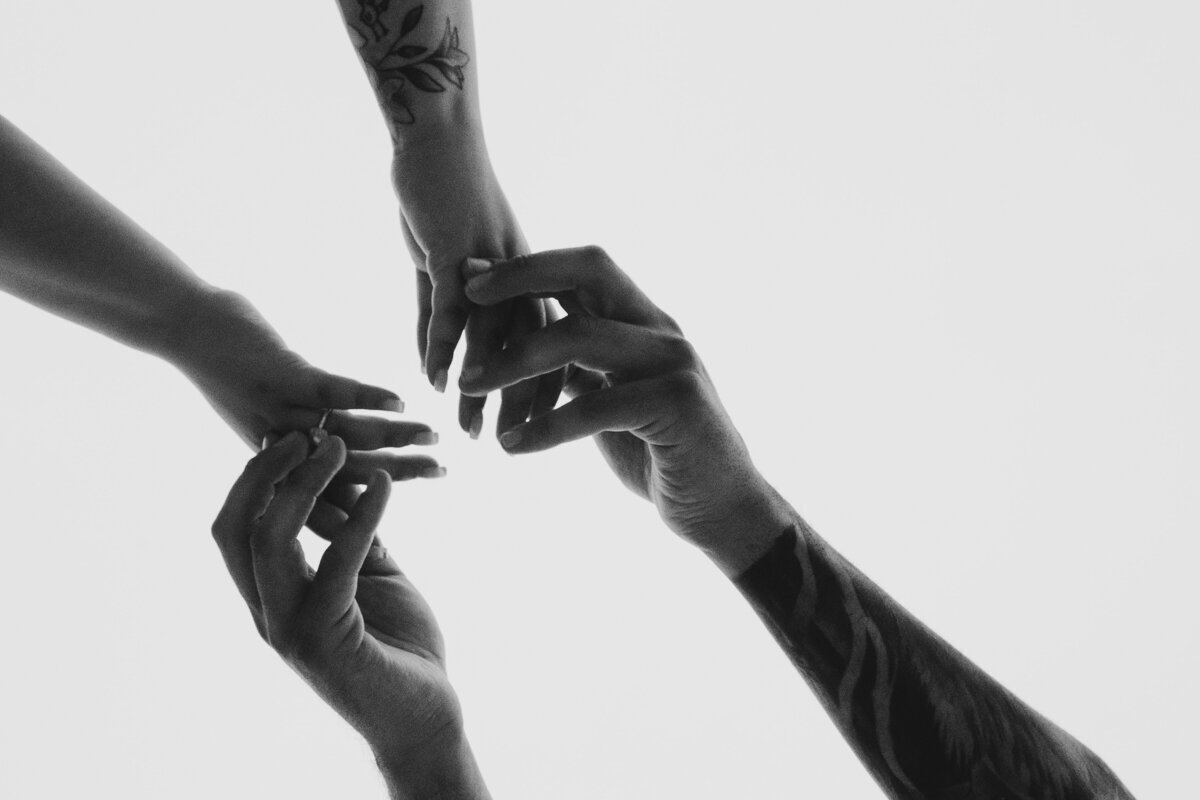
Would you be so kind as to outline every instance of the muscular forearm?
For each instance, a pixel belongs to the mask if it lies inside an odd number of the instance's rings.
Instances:
[[[1046,799],[1132,797],[1098,757],[1065,732],[1036,713],[917,620],[817,536],[795,512],[778,503],[772,544],[734,580],[807,681],[864,764],[891,798],[1037,797]],[[759,516],[731,539],[763,542],[767,516]]]
[[[182,309],[207,285],[189,270],[169,250],[116,209],[8,121],[0,117],[0,288],[52,313],[77,322],[138,349],[163,354]]]
[[[368,76],[397,148],[416,142],[479,129],[479,108],[470,0],[339,0],[339,6],[351,37]]]

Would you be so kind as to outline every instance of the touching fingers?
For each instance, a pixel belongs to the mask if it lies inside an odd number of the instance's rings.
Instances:
[[[502,349],[512,314],[512,304],[507,303],[489,307],[475,307],[472,311],[466,325],[464,340],[465,345],[462,366],[462,370],[469,370],[474,366],[482,365],[495,353]],[[471,438],[478,438],[483,424],[483,410],[487,395],[461,395],[459,402],[458,420],[460,428],[470,434]]]
[[[457,269],[445,269],[433,287],[431,317],[428,328],[428,340],[426,354],[427,377],[438,392],[445,392],[449,368],[452,362],[455,348],[462,334],[467,321],[470,305],[462,293],[462,284]]]
[[[669,318],[650,301],[624,272],[598,246],[541,252],[496,262],[469,258],[463,266],[463,273],[467,280],[465,291],[469,300],[482,305],[491,305],[524,295],[559,298],[569,313],[581,311],[599,317],[641,325],[661,326],[669,322]]]
[[[656,380],[645,380],[621,385],[582,395],[554,410],[500,435],[500,443],[509,453],[525,453],[541,451],[568,442],[596,435],[603,432],[635,431],[657,418],[656,406],[660,396]]]
[[[583,316],[571,316],[527,336],[493,357],[485,366],[473,371],[464,371],[460,380],[461,391],[470,394],[484,393],[557,370],[572,364],[595,371],[620,374],[627,380],[690,364],[695,357],[690,345],[679,335],[662,333],[626,323]]]

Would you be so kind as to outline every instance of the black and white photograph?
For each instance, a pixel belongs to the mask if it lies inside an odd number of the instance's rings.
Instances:
[[[1200,513],[1200,9],[1184,2],[955,4],[362,0],[291,3],[7,0],[0,9],[0,337],[4,577],[0,582],[0,798],[389,798],[393,800],[626,799],[1122,800],[1188,796],[1200,713],[1200,627],[1196,623]]]

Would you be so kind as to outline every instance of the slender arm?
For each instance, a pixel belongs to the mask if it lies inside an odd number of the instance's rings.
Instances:
[[[365,69],[396,146],[440,136],[462,129],[477,130],[480,124],[476,69],[471,55],[475,50],[470,0],[339,0],[339,6],[352,40]]]
[[[163,356],[182,311],[200,293],[210,288],[173,253],[100,196],[9,121],[0,116],[0,288],[52,313],[93,329],[132,347]]]

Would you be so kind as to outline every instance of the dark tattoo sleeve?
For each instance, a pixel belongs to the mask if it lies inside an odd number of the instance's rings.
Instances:
[[[938,800],[1085,800],[1132,797],[1103,762],[1062,730],[1032,710],[905,611],[830,548],[801,521],[781,534],[772,548],[735,581],[812,688],[864,764],[889,797]]]
[[[465,80],[464,69],[470,61],[469,55],[460,48],[458,27],[446,16],[439,41],[434,45],[427,32],[434,26],[425,25],[425,5],[419,4],[403,9],[404,3],[393,4],[393,0],[353,0],[358,12],[351,15],[346,1],[342,5],[352,38],[395,135],[397,126],[410,125],[417,121],[412,109],[415,93],[434,94],[463,89]]]

